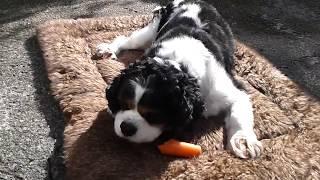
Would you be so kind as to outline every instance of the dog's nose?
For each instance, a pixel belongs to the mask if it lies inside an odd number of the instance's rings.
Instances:
[[[120,126],[122,132],[124,136],[131,136],[135,134],[137,130],[137,129],[132,123],[124,121],[124,122],[121,123]]]

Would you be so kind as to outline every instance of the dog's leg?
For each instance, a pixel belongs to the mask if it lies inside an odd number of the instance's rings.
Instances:
[[[234,154],[241,158],[254,158],[260,156],[262,152],[262,143],[258,141],[253,129],[254,123],[253,111],[251,102],[248,95],[244,92],[239,90],[233,94],[230,99],[231,103],[230,111],[227,116],[225,120],[225,126],[227,133],[227,149],[231,150]]]
[[[254,125],[254,121],[253,110],[251,102],[249,96],[243,91],[234,86],[232,81],[220,64],[214,63],[216,61],[210,61],[213,62],[208,69],[208,78],[205,82],[207,87],[208,93],[206,100],[207,111],[205,115],[209,116],[212,115],[216,115],[220,111],[224,109],[229,109],[228,114],[225,119],[225,125],[227,136],[227,149],[231,150],[235,155],[241,158],[254,158],[260,156],[262,149],[262,144],[258,141],[253,129]]]
[[[145,27],[141,29],[134,31],[129,37],[121,36],[117,37],[113,42],[109,43],[103,43],[98,45],[96,49],[96,54],[97,56],[110,55],[114,59],[118,58],[116,56],[121,50],[138,49],[143,49],[151,45],[152,42],[155,38],[156,37],[159,24],[160,20],[160,16],[157,16]]]

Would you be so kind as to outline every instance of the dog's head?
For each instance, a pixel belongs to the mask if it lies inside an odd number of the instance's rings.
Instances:
[[[186,68],[181,67],[181,69],[168,63],[160,63],[150,58],[130,64],[128,68],[124,69],[119,76],[115,78],[107,90],[106,95],[109,107],[115,117],[114,128],[117,135],[130,141],[135,142],[149,142],[153,141],[157,138],[164,132],[169,132],[180,131],[194,120],[200,118],[204,109],[204,105],[200,93],[200,89],[198,85],[197,79],[192,76],[188,73]]]

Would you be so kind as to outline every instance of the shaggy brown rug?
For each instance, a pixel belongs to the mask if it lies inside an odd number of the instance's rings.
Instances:
[[[209,122],[197,126],[191,137],[190,141],[201,145],[204,151],[200,157],[189,159],[174,158],[161,155],[152,144],[139,145],[130,143],[117,138],[113,130],[113,120],[106,110],[107,104],[105,97],[105,89],[112,79],[124,66],[123,64],[106,58],[98,59],[94,57],[95,47],[98,43],[109,41],[121,34],[127,34],[134,30],[143,26],[149,20],[149,16],[138,16],[134,17],[121,17],[94,19],[66,20],[57,20],[40,25],[37,33],[45,62],[53,96],[57,99],[64,114],[66,125],[64,134],[65,140],[64,145],[67,179],[87,180],[106,179],[219,179],[314,179],[320,178],[320,119],[320,105],[315,99],[304,92],[293,82],[282,74],[265,59],[256,52],[243,44],[237,42],[236,61],[236,72],[238,76],[245,84],[247,89],[251,95],[255,112],[255,131],[264,144],[264,153],[259,159],[247,160],[238,159],[223,149],[223,127]],[[120,58],[125,64],[142,53],[137,51],[129,51],[123,53]]]

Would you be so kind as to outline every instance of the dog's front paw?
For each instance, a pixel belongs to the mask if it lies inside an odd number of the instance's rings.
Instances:
[[[253,131],[249,133],[245,131],[239,130],[229,137],[228,138],[227,149],[231,150],[235,155],[241,158],[247,159],[248,158],[255,158],[260,156],[263,150],[263,147],[261,142],[257,140],[256,136]]]
[[[109,44],[107,43],[103,43],[99,44],[96,48],[96,54],[99,58],[100,57],[104,56],[111,57],[111,59],[116,60],[117,58],[117,54],[121,51],[123,47],[127,42],[127,37],[123,36],[118,36],[117,38],[113,40],[113,42]]]
[[[104,56],[111,57],[111,59],[116,60],[117,58],[116,54],[117,50],[117,49],[114,45],[106,43],[103,43],[99,44],[96,48],[96,54],[99,58],[100,57]]]

